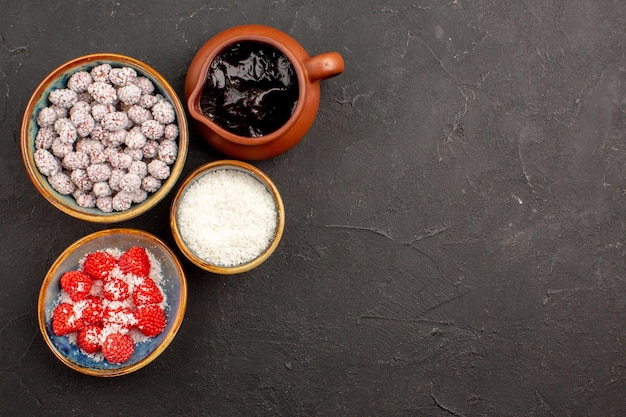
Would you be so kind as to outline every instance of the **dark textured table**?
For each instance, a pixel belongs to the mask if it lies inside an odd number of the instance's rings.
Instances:
[[[225,2],[0,1],[0,198],[2,222],[0,316],[0,416],[377,416],[626,416],[625,286],[626,224],[626,4],[620,0],[576,1],[319,1],[310,3],[290,0]],[[346,72],[323,83],[319,114],[309,133],[292,151],[255,164],[276,181],[285,202],[287,217],[283,240],[274,255],[255,271],[232,277],[215,276],[184,261],[189,289],[187,313],[176,339],[156,361],[133,374],[111,379],[82,376],[53,357],[39,333],[36,312],[39,287],[48,267],[68,244],[93,231],[119,226],[145,229],[175,246],[167,220],[172,193],[151,212],[121,224],[90,224],[67,216],[47,203],[30,182],[19,155],[19,130],[23,109],[36,86],[53,68],[77,56],[98,52],[115,52],[138,58],[160,71],[182,97],[186,69],[198,48],[219,31],[244,23],[262,23],[288,32],[312,54],[336,50],[345,58]],[[192,128],[190,149],[183,176],[205,162],[225,158],[207,146]]]

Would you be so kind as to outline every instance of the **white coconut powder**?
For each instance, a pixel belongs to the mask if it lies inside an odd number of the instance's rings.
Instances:
[[[207,172],[190,184],[180,198],[176,222],[181,238],[193,253],[206,262],[218,266],[229,267],[244,264],[257,258],[271,243],[277,227],[278,215],[275,201],[272,194],[263,183],[248,173],[234,169],[220,169]]]

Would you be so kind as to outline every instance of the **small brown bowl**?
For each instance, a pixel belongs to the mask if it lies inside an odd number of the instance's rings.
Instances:
[[[37,189],[54,207],[75,218],[98,223],[112,223],[124,221],[138,216],[150,210],[171,191],[182,171],[186,158],[188,147],[188,126],[184,108],[174,90],[163,76],[150,66],[131,57],[109,53],[102,53],[78,57],[65,63],[50,73],[38,86],[28,102],[21,125],[21,150],[23,162],[30,178]],[[170,167],[170,175],[156,192],[149,195],[146,200],[138,204],[133,204],[129,210],[107,213],[95,207],[87,208],[79,206],[71,195],[63,195],[52,188],[46,177],[40,173],[35,163],[34,154],[36,149],[35,141],[38,130],[37,117],[40,111],[49,105],[48,96],[52,90],[64,88],[70,76],[79,71],[90,71],[94,66],[108,64],[114,67],[129,67],[135,69],[137,75],[147,77],[155,86],[154,94],[159,93],[171,103],[175,110],[176,122],[179,128],[177,160]]]
[[[173,340],[182,322],[186,310],[187,288],[185,275],[181,264],[170,248],[162,241],[153,235],[141,230],[122,228],[99,231],[79,239],[64,250],[51,266],[43,281],[38,300],[38,317],[41,334],[54,355],[63,363],[72,369],[84,374],[102,377],[111,377],[125,375],[144,367],[157,358]],[[52,329],[53,310],[59,302],[59,295],[61,291],[60,280],[64,273],[78,268],[80,260],[89,253],[114,248],[123,252],[134,246],[140,246],[149,251],[160,264],[162,279],[161,288],[165,298],[166,327],[159,335],[136,344],[133,355],[123,364],[110,363],[95,356],[86,354],[66,336],[57,336]]]
[[[257,168],[247,163],[235,160],[222,160],[209,163],[199,167],[188,176],[182,184],[173,200],[170,213],[170,223],[174,238],[179,248],[188,259],[197,266],[205,270],[216,274],[227,275],[238,274],[251,270],[266,261],[278,246],[284,229],[285,219],[285,211],[282,199],[276,186],[266,174]],[[273,232],[266,245],[242,262],[233,264],[226,264],[213,261],[196,250],[192,249],[180,223],[181,204],[187,197],[186,192],[202,177],[216,171],[232,171],[249,175],[263,185],[271,196],[275,210],[275,224],[271,226]],[[209,248],[215,252],[221,249],[219,243]],[[214,230],[200,230],[205,233],[214,233]],[[219,230],[226,233],[232,232],[229,230]],[[243,235],[237,238],[243,239]]]

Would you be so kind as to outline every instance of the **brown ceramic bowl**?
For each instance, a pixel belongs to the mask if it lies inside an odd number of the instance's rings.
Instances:
[[[28,174],[38,191],[56,208],[73,217],[91,222],[108,223],[120,222],[139,216],[152,208],[166,196],[175,184],[184,166],[188,148],[188,127],[184,109],[177,95],[166,79],[150,66],[133,58],[117,54],[102,53],[79,57],[65,63],[50,73],[38,86],[28,102],[23,118],[21,128],[21,148],[22,158]],[[144,76],[153,82],[155,89],[154,94],[159,93],[173,105],[179,130],[177,159],[170,167],[170,176],[163,182],[161,187],[140,204],[133,204],[130,209],[123,211],[106,213],[97,208],[87,208],[79,206],[71,195],[62,195],[52,188],[46,177],[40,173],[34,161],[35,139],[39,128],[36,122],[40,110],[49,105],[48,98],[50,91],[65,87],[70,76],[77,71],[89,71],[94,67],[101,64],[109,64],[113,67],[130,67],[136,70],[138,76]]]
[[[216,274],[229,275],[242,273],[251,270],[266,261],[275,250],[279,243],[284,229],[285,217],[285,211],[282,199],[276,186],[266,174],[257,168],[247,163],[234,160],[224,160],[208,163],[198,168],[187,177],[179,189],[172,203],[170,215],[170,222],[173,235],[177,245],[186,257],[197,266],[205,270]],[[226,265],[213,261],[193,250],[188,243],[183,229],[179,223],[180,206],[186,197],[186,193],[194,183],[205,175],[215,171],[221,171],[230,170],[249,175],[263,185],[270,194],[276,210],[275,224],[273,226],[273,234],[264,248],[258,251],[256,255],[241,263],[233,265]],[[220,247],[216,245],[212,250],[219,251]],[[212,230],[201,230],[205,233],[212,233]]]
[[[146,366],[160,355],[173,340],[182,322],[186,307],[187,293],[186,278],[181,264],[169,247],[161,240],[146,232],[134,229],[121,228],[99,231],[82,238],[71,244],[54,262],[45,276],[39,295],[38,304],[38,317],[41,334],[54,355],[63,363],[72,369],[85,374],[103,377],[110,377],[128,374]],[[166,301],[165,311],[167,320],[166,326],[162,333],[152,338],[136,344],[134,353],[129,360],[121,364],[110,363],[96,355],[88,355],[66,336],[58,336],[53,333],[51,324],[54,308],[59,303],[60,279],[64,272],[77,269],[82,258],[92,252],[114,248],[123,252],[135,245],[143,247],[151,253],[161,266],[162,281],[160,285]]]
[[[297,41],[284,32],[268,26],[251,24],[232,27],[218,34],[209,40],[198,50],[189,67],[185,84],[185,96],[189,113],[196,127],[207,143],[224,154],[236,159],[247,160],[259,160],[269,158],[285,152],[297,144],[305,135],[313,123],[316,116],[320,100],[320,81],[340,74],[344,69],[344,61],[340,54],[333,52],[324,53],[311,57]],[[289,119],[280,128],[263,136],[251,138],[235,134],[221,126],[202,112],[200,100],[207,78],[207,74],[212,63],[218,55],[228,47],[239,42],[259,42],[276,48],[288,58],[292,65],[297,78],[299,94],[296,105]]]

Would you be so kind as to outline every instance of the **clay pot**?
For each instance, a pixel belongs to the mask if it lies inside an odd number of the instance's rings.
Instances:
[[[310,57],[301,45],[286,33],[270,27],[259,25],[242,25],[225,30],[212,38],[201,47],[190,64],[185,83],[185,96],[192,121],[206,142],[218,151],[235,159],[248,160],[258,160],[270,158],[285,152],[297,144],[304,136],[312,125],[318,110],[320,98],[320,81],[340,74],[344,68],[343,58],[337,52],[329,52]],[[278,49],[290,60],[298,79],[299,93],[297,104],[291,116],[283,126],[271,133],[258,137],[239,136],[221,127],[202,112],[200,106],[200,98],[206,82],[208,70],[215,57],[230,45],[244,41],[255,41],[268,44]]]

